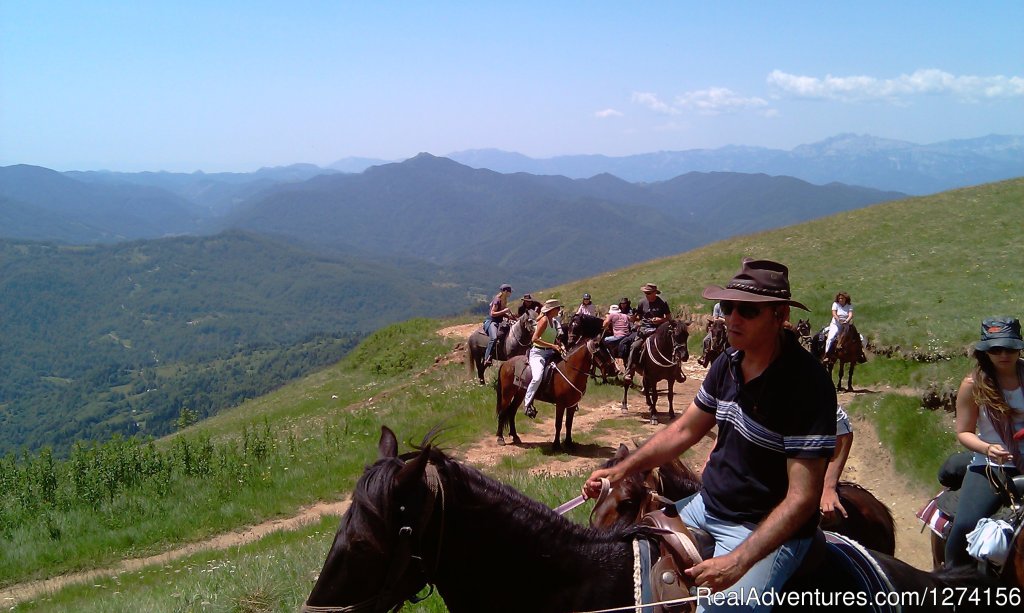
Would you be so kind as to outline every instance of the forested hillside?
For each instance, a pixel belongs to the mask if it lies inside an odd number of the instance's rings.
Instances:
[[[211,237],[169,239],[104,246],[74,247],[0,240],[0,451],[46,444],[64,448],[75,438],[104,438],[115,432],[165,435],[185,408],[201,419],[339,358],[367,332],[414,313],[440,315],[465,309],[468,303],[466,287],[438,283],[423,268],[405,274],[389,266],[348,258],[328,258],[238,232]]]

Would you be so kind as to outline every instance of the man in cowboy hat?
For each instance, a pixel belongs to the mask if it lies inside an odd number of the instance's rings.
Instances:
[[[646,338],[655,332],[660,325],[671,317],[671,311],[667,302],[660,297],[661,292],[655,283],[647,283],[640,287],[645,296],[635,310],[633,317],[640,322],[636,336],[631,345],[626,366],[626,378],[631,386],[635,368],[639,360],[639,354]]]
[[[727,357],[714,362],[697,396],[681,418],[672,423],[616,467],[595,471],[583,487],[588,497],[599,494],[601,476],[616,482],[635,470],[650,469],[677,457],[717,425],[718,437],[703,475],[700,493],[676,503],[683,522],[711,533],[716,542],[715,555],[686,571],[697,587],[740,594],[779,590],[801,563],[817,527],[819,506],[826,466],[835,449],[837,401],[834,388],[824,367],[801,347],[795,335],[782,330],[791,306],[807,309],[791,298],[787,267],[769,260],[744,260],[738,274],[724,287],[708,286],[702,293],[703,298],[721,301],[730,345]]]

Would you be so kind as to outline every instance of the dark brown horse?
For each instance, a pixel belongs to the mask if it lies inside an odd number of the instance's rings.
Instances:
[[[420,451],[398,456],[396,436],[382,427],[378,460],[361,475],[323,566],[302,610],[309,613],[332,611],[379,613],[395,610],[428,587],[437,590],[449,611],[459,613],[479,611],[557,613],[623,607],[631,610],[634,605],[634,540],[653,540],[654,532],[642,529],[600,531],[579,526],[519,492],[453,460],[424,440]],[[938,599],[924,599],[926,606],[903,610],[950,611],[952,606],[931,606],[948,590],[991,587],[986,578],[972,573],[926,573],[883,554],[870,554],[874,562],[887,574],[890,594],[938,592]],[[785,588],[833,596],[864,591],[864,586],[826,554],[807,563],[803,576],[795,577]]]
[[[504,341],[496,343],[494,350],[494,359],[503,361],[515,356],[527,353],[531,345],[531,340],[535,325],[532,311],[527,311],[522,314],[510,327]],[[467,366],[476,376],[481,385],[485,384],[484,375],[486,368],[484,364],[484,355],[490,338],[481,328],[474,331],[469,337],[466,344],[467,358]]]
[[[625,526],[635,523],[644,514],[687,497],[699,491],[701,484],[700,477],[677,459],[654,470],[629,475],[592,510],[591,525],[604,528],[616,525]],[[869,549],[891,555],[895,553],[895,521],[888,507],[860,485],[841,481],[836,491],[849,517],[836,513],[830,521],[822,523],[821,528],[850,537]],[[629,449],[621,444],[614,457],[607,461],[603,467],[614,466],[629,456]]]
[[[571,435],[574,415],[585,392],[591,367],[594,363],[596,354],[603,353],[601,360],[611,360],[611,356],[595,337],[601,333],[600,318],[590,318],[598,320],[596,325],[585,323],[576,328],[574,340],[578,343],[571,348],[565,358],[555,366],[549,380],[542,383],[534,399],[555,404],[556,414],[553,447],[560,450],[562,444],[560,440],[563,417],[565,417],[566,432],[564,443],[568,449],[574,446]],[[543,373],[532,373],[526,356],[517,356],[501,364],[496,384],[497,443],[505,445],[503,432],[507,429],[515,444],[522,444],[516,432],[515,416],[525,397],[526,387],[533,376],[543,376]]]
[[[837,390],[842,390],[841,382],[843,378],[845,365],[849,366],[846,391],[853,392],[852,381],[855,365],[862,359],[863,349],[861,338],[854,324],[840,324],[832,353],[825,356],[825,362],[831,376],[836,363],[840,364],[837,382]]]
[[[713,363],[716,358],[724,352],[727,342],[727,338],[725,322],[720,320],[713,320],[708,322],[708,332],[709,334],[707,342],[703,348],[703,352],[700,358],[698,358],[698,364],[706,367]]]
[[[836,385],[837,391],[842,391],[842,381],[845,366],[849,365],[846,391],[853,392],[852,379],[855,365],[865,360],[861,338],[854,324],[840,324],[832,350],[829,354],[824,351],[827,337],[827,328],[818,333],[811,341],[811,353],[820,359],[828,370],[831,376],[837,363],[840,365],[839,374]]]
[[[686,378],[681,369],[681,362],[688,361],[689,355],[687,346],[689,322],[677,319],[673,319],[660,324],[655,332],[644,341],[639,358],[633,357],[633,363],[637,373],[642,375],[642,384],[646,402],[650,412],[650,420],[653,425],[657,423],[657,414],[656,405],[658,398],[657,382],[667,381],[668,413],[669,420],[675,418],[673,402],[674,396],[674,383],[683,382]],[[623,414],[628,412],[627,397],[630,386],[627,379],[623,385],[624,389],[621,407]]]

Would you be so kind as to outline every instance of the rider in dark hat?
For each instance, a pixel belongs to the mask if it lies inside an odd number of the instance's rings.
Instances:
[[[819,506],[826,466],[835,449],[837,403],[834,386],[820,363],[800,346],[796,336],[782,329],[792,306],[807,309],[791,297],[787,267],[769,260],[744,260],[739,271],[725,287],[709,286],[701,293],[705,299],[720,300],[731,347],[726,350],[727,358],[714,361],[694,401],[680,418],[668,425],[622,463],[593,473],[583,488],[589,497],[600,493],[600,477],[607,477],[614,484],[633,471],[651,469],[679,456],[718,425],[718,437],[706,467],[700,492],[676,503],[684,523],[708,531],[716,541],[715,555],[685,571],[698,587],[724,593],[723,597],[780,590],[802,561],[817,528]]]

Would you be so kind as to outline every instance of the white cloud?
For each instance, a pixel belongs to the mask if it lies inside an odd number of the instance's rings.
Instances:
[[[632,102],[642,105],[659,113],[672,116],[678,115],[686,111],[695,111],[704,115],[716,115],[724,113],[736,113],[741,111],[754,110],[765,116],[772,116],[772,110],[768,101],[759,97],[745,97],[727,88],[721,87],[713,87],[706,89],[687,92],[675,97],[671,104],[662,101],[657,95],[652,93],[636,92],[632,93]]]
[[[955,75],[936,69],[922,69],[890,79],[883,79],[867,76],[836,77],[829,74],[823,78],[789,74],[779,70],[772,71],[767,78],[768,84],[783,94],[804,98],[849,101],[884,100],[897,103],[908,97],[922,95],[951,95],[966,101],[975,101],[988,98],[1024,97],[1024,77]]]
[[[601,110],[595,112],[594,116],[601,119],[615,117],[620,117],[624,115],[623,113],[615,109],[609,108]]]
[[[708,89],[688,92],[677,97],[675,103],[676,107],[695,109],[704,114],[713,114],[728,113],[750,109],[762,109],[770,105],[767,101],[758,97],[743,97],[727,88],[713,87]]]
[[[632,95],[632,102],[640,104],[660,113],[672,115],[678,114],[678,110],[673,108],[666,103],[660,100],[656,94],[644,92],[634,92]]]

